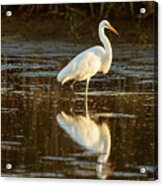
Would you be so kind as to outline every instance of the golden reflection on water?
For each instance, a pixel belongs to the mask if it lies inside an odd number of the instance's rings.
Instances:
[[[89,111],[86,111],[86,116],[78,115],[68,115],[64,112],[62,111],[61,113],[57,115],[57,120],[60,127],[64,129],[67,133],[74,141],[75,142],[81,146],[85,147],[85,148],[93,153],[98,154],[96,169],[96,173],[99,179],[106,179],[111,172],[111,168],[106,170],[103,170],[103,166],[104,167],[106,162],[107,162],[110,155],[111,147],[111,135],[110,130],[107,123],[106,122],[98,123],[91,119],[89,113]],[[86,101],[86,109],[88,108],[87,103]]]

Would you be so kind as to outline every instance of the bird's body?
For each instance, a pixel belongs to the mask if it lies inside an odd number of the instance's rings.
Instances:
[[[82,81],[87,79],[95,75],[100,69],[101,65],[100,58],[100,54],[104,53],[104,51],[102,47],[98,46],[94,47],[82,52],[73,59],[72,60],[66,67],[62,69],[58,76],[58,81],[62,83],[63,84],[68,81],[73,79],[78,81]],[[95,52],[96,50],[96,54]]]
[[[59,73],[57,77],[57,80],[63,84],[71,80],[80,81],[87,80],[86,93],[87,96],[87,93],[90,78],[96,74],[98,72],[103,72],[104,74],[107,73],[110,68],[112,61],[112,49],[111,44],[109,40],[106,36],[104,32],[104,28],[108,28],[114,32],[117,33],[117,31],[112,27],[108,21],[105,20],[100,22],[99,27],[99,37],[104,46],[105,47],[99,46],[95,46],[88,49],[82,52],[72,59],[69,64],[62,69]]]

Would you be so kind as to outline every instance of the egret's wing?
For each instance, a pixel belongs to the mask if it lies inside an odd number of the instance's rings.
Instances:
[[[75,67],[75,74],[74,74],[76,78],[76,79],[80,80],[84,80],[96,74],[98,71],[100,67],[101,63],[99,56],[98,56],[91,52],[88,52],[88,53],[84,55],[84,57],[80,59],[80,61]]]
[[[95,122],[94,121],[82,116],[75,116],[73,117],[68,115],[63,112],[62,113],[57,115],[57,120],[59,124],[69,135],[72,139],[80,145],[85,147],[90,150],[96,150],[97,147],[100,139],[99,129]]]
[[[68,65],[61,70],[57,77],[58,81],[64,83],[72,79],[80,80],[84,80],[96,74],[99,69],[101,65],[101,57],[104,52],[103,48],[98,46],[97,47],[93,47],[81,53],[74,58],[72,60]]]

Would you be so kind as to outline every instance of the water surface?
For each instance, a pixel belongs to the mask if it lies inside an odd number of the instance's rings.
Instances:
[[[57,82],[56,77],[60,69],[68,63],[75,54],[90,46],[89,44],[78,45],[63,43],[55,43],[48,41],[35,41],[21,42],[2,42],[2,45],[2,112],[2,176],[30,177],[67,178],[120,179],[153,180],[157,169],[155,159],[155,139],[157,125],[156,116],[156,95],[157,77],[155,73],[156,69],[156,65],[154,61],[154,49],[153,45],[139,45],[121,44],[113,46],[114,52],[114,57],[112,66],[110,72],[106,75],[98,74],[92,78],[90,82],[88,103],[85,106],[85,82],[77,82],[72,90],[70,86],[71,82],[62,86]],[[6,163],[11,163],[13,166],[11,170],[6,169]],[[140,171],[142,167],[146,167],[146,171],[143,175]]]

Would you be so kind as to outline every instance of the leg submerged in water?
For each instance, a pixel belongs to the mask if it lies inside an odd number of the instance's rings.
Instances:
[[[86,97],[87,99],[89,85],[90,78],[88,78],[86,82]]]
[[[86,88],[85,97],[86,95],[85,99],[86,111],[86,116],[88,112],[88,91],[90,79],[89,77],[86,82]]]

